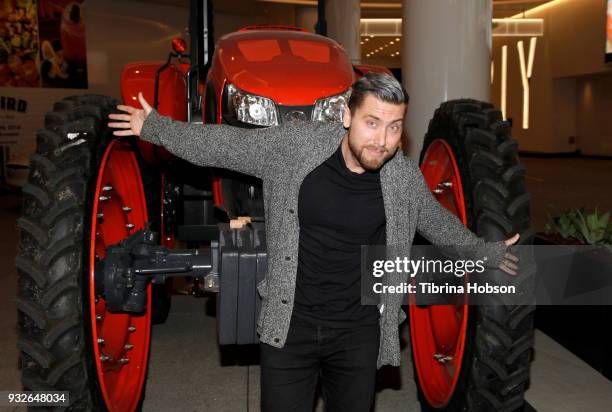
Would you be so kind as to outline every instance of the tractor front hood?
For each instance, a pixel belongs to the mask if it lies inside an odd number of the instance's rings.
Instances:
[[[354,80],[353,68],[349,57],[344,49],[332,39],[307,32],[278,30],[248,30],[227,34],[219,39],[216,48],[214,65],[220,65],[227,82],[247,92],[271,98],[279,105],[313,105],[318,98],[331,96],[344,92],[351,87]]]

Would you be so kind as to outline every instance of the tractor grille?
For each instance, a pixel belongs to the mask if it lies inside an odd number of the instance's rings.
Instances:
[[[290,121],[291,116],[304,119],[310,121],[312,116],[312,113],[314,106],[290,106],[276,105],[278,111],[279,121],[279,125]],[[235,126],[247,128],[262,128],[268,126],[263,126],[250,124],[241,122],[229,116],[223,115],[223,123],[228,124]]]
[[[290,120],[291,117],[296,118],[300,118],[304,120],[311,120],[312,115],[313,107],[312,105],[302,106],[293,106],[277,105],[279,117],[279,124],[285,123]]]

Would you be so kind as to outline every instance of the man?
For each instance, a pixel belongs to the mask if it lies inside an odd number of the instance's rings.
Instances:
[[[518,233],[510,239],[488,243],[476,236],[433,198],[416,162],[405,156],[399,146],[408,97],[400,82],[386,74],[368,73],[353,85],[350,99],[344,111],[342,124],[296,121],[269,128],[243,129],[225,125],[191,125],[161,116],[138,94],[143,110],[121,105],[117,108],[129,114],[113,114],[108,117],[123,122],[109,123],[111,127],[126,129],[113,132],[119,136],[140,135],[141,139],[166,147],[172,153],[198,165],[227,168],[260,177],[263,181],[265,219],[269,258],[266,279],[257,286],[262,298],[262,308],[258,322],[261,362],[261,406],[264,411],[311,411],[318,375],[328,411],[369,411],[373,400],[376,370],[384,364],[399,365],[399,341],[398,326],[406,317],[400,297],[383,295],[378,306],[360,304],[360,245],[410,245],[416,230],[437,245],[476,246],[480,256],[485,257],[491,266],[515,275],[517,258],[505,250],[518,240]]]

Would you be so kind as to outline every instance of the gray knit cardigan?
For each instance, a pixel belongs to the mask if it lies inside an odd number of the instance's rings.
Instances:
[[[295,120],[273,127],[249,129],[219,124],[193,124],[177,121],[152,110],[143,124],[140,139],[162,146],[175,155],[197,165],[224,168],[259,177],[263,182],[265,225],[268,253],[268,266],[265,279],[257,284],[257,289],[262,298],[261,312],[256,326],[260,341],[279,348],[284,346],[290,325],[296,280],[299,238],[298,197],[300,186],[306,175],[334,153],[347,131],[341,123],[329,123]],[[473,247],[478,258],[486,258],[487,267],[498,268],[507,248],[504,241],[487,242],[473,233],[435,199],[427,185],[416,161],[406,156],[399,148],[395,155],[382,166],[380,174],[386,220],[386,244],[410,248],[416,230],[434,245],[452,245]],[[380,339],[377,368],[385,364],[400,366],[400,342],[398,325],[408,317],[400,305],[405,304],[406,295],[396,294],[380,295]],[[398,284],[406,280],[401,273],[385,277],[387,284]]]

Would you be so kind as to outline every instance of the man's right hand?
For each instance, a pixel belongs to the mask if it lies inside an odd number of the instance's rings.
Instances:
[[[120,122],[109,122],[108,126],[113,128],[124,129],[126,130],[116,130],[112,133],[117,136],[133,136],[131,135],[139,136],[144,122],[146,118],[152,110],[152,108],[144,98],[142,92],[138,92],[138,98],[143,109],[137,109],[131,106],[123,105],[117,105],[118,110],[125,112],[129,114],[109,114],[108,118],[115,120],[120,120]]]

